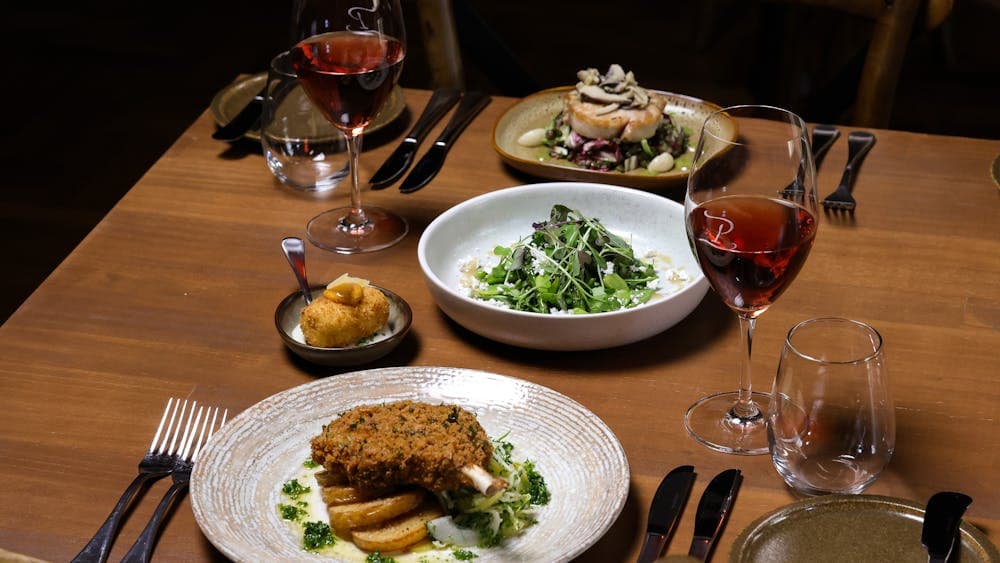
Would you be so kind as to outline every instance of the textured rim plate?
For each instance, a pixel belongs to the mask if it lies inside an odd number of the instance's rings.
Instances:
[[[546,387],[505,376],[468,369],[432,367],[403,367],[368,370],[336,375],[278,393],[247,409],[220,430],[199,457],[190,483],[194,516],[207,538],[226,556],[237,561],[310,561],[322,559],[301,549],[290,525],[281,520],[276,509],[282,483],[295,474],[309,454],[309,439],[320,432],[322,425],[340,413],[357,405],[410,399],[436,403],[456,403],[476,413],[486,432],[494,438],[508,432],[515,458],[532,458],[549,485],[553,500],[537,512],[538,523],[497,548],[477,549],[477,562],[508,561],[567,561],[581,553],[603,536],[622,511],[629,488],[629,466],[620,442],[602,420],[577,402]]]
[[[872,495],[831,495],[803,500],[783,507],[758,519],[740,534],[735,541],[729,559],[730,563],[765,561],[851,562],[855,563],[893,561],[927,561],[927,554],[921,542],[924,509],[922,505],[908,500]],[[1000,561],[1000,554],[983,533],[964,520],[960,526],[961,552],[958,559],[962,561]]]
[[[553,118],[562,108],[564,94],[574,87],[568,86],[545,90],[528,96],[507,110],[494,125],[492,137],[493,147],[504,161],[518,170],[549,179],[600,182],[651,190],[662,189],[684,185],[688,175],[687,169],[675,169],[659,175],[652,175],[643,170],[626,173],[588,170],[560,160],[539,160],[540,156],[544,156],[544,148],[520,146],[516,140],[525,132],[531,129],[547,127]],[[693,151],[706,116],[722,108],[715,104],[688,96],[653,90],[667,98],[666,113],[670,114],[677,124],[688,127],[692,132],[688,145],[689,152]],[[736,131],[734,123],[733,128],[720,134],[735,138]]]
[[[219,91],[213,98],[210,105],[211,112],[216,123],[221,126],[230,122],[253,98],[266,85],[267,73],[259,73],[240,78]],[[365,129],[365,133],[372,133],[384,127],[399,117],[405,108],[405,102],[402,90],[399,86],[395,86],[381,113]],[[260,140],[260,130],[255,128],[248,131],[243,137],[255,140]],[[329,130],[330,136],[342,136],[339,131],[330,125]]]

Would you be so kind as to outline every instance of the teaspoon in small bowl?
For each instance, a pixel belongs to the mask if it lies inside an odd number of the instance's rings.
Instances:
[[[304,245],[302,239],[295,237],[287,237],[282,240],[281,246],[288,262],[291,267],[300,287],[303,298],[306,304],[312,303],[312,294],[309,288],[306,272]]]

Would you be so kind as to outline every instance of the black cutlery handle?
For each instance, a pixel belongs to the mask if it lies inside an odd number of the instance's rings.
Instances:
[[[111,544],[120,525],[123,514],[142,487],[154,480],[169,474],[169,472],[143,472],[136,476],[121,496],[106,520],[84,548],[72,559],[72,563],[102,563],[106,560],[109,553]]]
[[[874,145],[876,141],[875,137],[872,133],[866,132],[851,132],[848,137],[849,151],[848,163],[846,164],[840,184],[852,189],[856,177],[856,173],[867,154]]]
[[[484,108],[491,102],[491,97],[484,92],[476,91],[465,93],[455,113],[440,136],[435,142],[435,145],[441,145],[447,148],[451,143],[478,114]]]
[[[456,104],[461,96],[460,90],[451,88],[440,88],[435,91],[423,112],[406,137],[414,140],[418,142],[424,138],[431,129],[444,114]]]
[[[832,126],[820,125],[814,126],[812,138],[813,156],[815,169],[818,171],[819,167],[825,156],[834,143],[840,136],[840,132],[838,128]]]
[[[150,520],[137,539],[122,560],[122,563],[147,563],[150,559],[153,547],[165,516],[176,498],[187,489],[189,479],[181,479],[176,481],[164,495]]]

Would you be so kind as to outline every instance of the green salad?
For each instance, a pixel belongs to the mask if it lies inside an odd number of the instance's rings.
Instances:
[[[427,529],[432,538],[440,544],[463,547],[473,546],[484,547],[496,546],[505,539],[516,535],[536,522],[533,511],[536,507],[548,504],[551,497],[544,479],[531,460],[514,461],[512,457],[513,445],[506,440],[506,435],[493,440],[493,453],[488,472],[507,481],[507,488],[488,497],[472,489],[463,489],[439,493],[438,497],[448,512],[454,515],[435,519],[427,524]]]
[[[598,219],[585,217],[578,211],[557,204],[552,207],[548,220],[533,224],[534,232],[510,246],[496,246],[492,253],[500,257],[499,263],[490,269],[478,267],[473,275],[476,281],[471,293],[474,298],[494,302],[518,311],[541,313],[570,313],[574,314],[607,312],[636,306],[650,300],[656,291],[657,272],[652,264],[637,258],[630,244],[621,237],[610,232]]]

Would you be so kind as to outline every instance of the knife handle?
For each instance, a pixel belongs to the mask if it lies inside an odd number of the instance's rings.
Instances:
[[[434,144],[446,147],[455,139],[482,109],[491,102],[491,97],[484,92],[476,91],[465,93],[454,114],[442,133],[435,142]]]
[[[659,558],[665,547],[667,536],[655,533],[647,533],[644,540],[637,562],[638,563],[650,563]]]
[[[460,90],[450,88],[440,88],[435,91],[423,112],[406,137],[418,142],[424,138],[433,126],[449,109],[454,106],[461,96]]]

